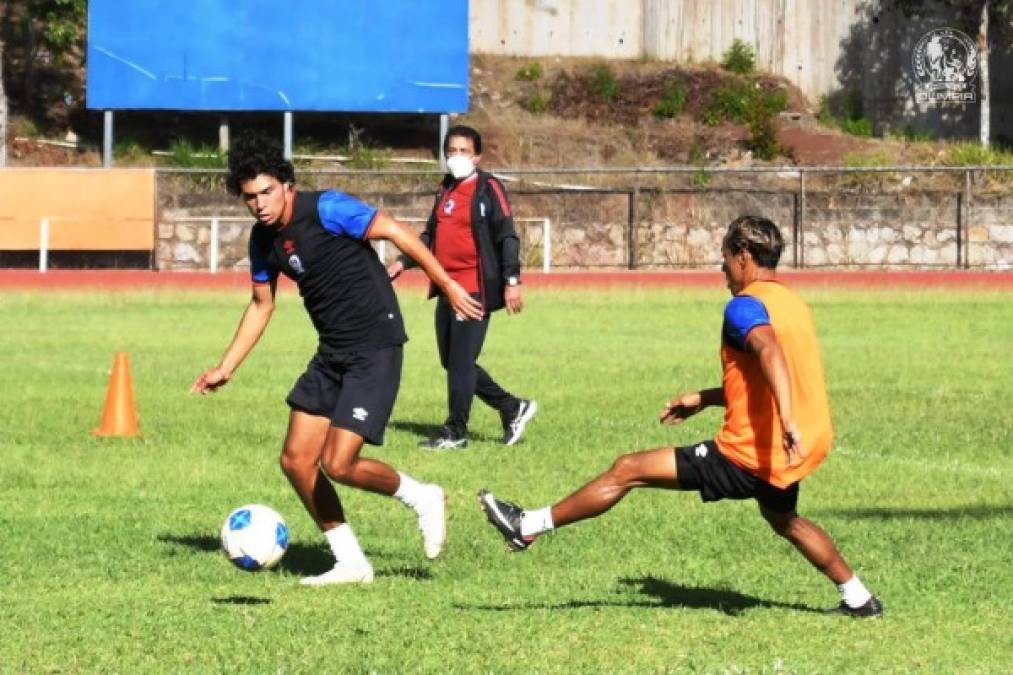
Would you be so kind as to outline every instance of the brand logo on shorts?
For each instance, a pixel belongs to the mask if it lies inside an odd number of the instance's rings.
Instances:
[[[694,448],[695,454],[698,458],[705,458],[708,453],[708,446],[705,444],[700,444]]]
[[[455,201],[451,198],[445,201],[444,206],[444,211],[445,215],[451,215],[455,205]]]
[[[369,414],[367,410],[361,407],[357,407],[352,410],[354,419],[361,421],[365,421]]]

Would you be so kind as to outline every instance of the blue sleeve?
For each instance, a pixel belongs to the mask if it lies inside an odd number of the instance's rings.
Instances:
[[[746,351],[746,340],[749,333],[752,329],[759,326],[770,325],[770,318],[764,305],[757,299],[751,296],[744,295],[733,297],[726,306],[724,314],[724,322],[722,331],[724,339],[733,347],[742,351]]]
[[[320,219],[325,229],[338,236],[346,236],[358,239],[364,239],[377,212],[376,208],[365,204],[346,194],[332,190],[328,190],[320,195],[318,203],[318,211]]]
[[[249,254],[251,278],[254,283],[269,283],[278,277],[278,270],[271,266],[268,260],[270,242],[262,234],[262,230],[254,228],[249,239]]]

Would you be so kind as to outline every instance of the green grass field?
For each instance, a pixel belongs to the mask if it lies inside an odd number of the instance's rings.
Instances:
[[[474,494],[483,485],[533,508],[562,497],[627,450],[693,442],[714,434],[721,412],[708,411],[675,430],[655,423],[657,411],[669,396],[683,389],[719,384],[718,338],[724,291],[673,290],[529,291],[527,312],[515,318],[496,315],[482,362],[507,387],[538,399],[543,409],[518,447],[503,448],[495,413],[476,403],[468,452],[427,454],[414,446],[444,413],[444,381],[436,360],[430,306],[417,291],[401,296],[409,332],[402,389],[384,447],[367,451],[420,478],[443,483],[450,496],[450,543],[443,561],[426,562],[411,512],[392,499],[340,489],[354,527],[379,576],[373,586],[307,589],[296,580],[330,565],[328,549],[277,467],[277,454],[288,414],[282,399],[314,350],[314,334],[295,294],[284,294],[267,335],[230,385],[213,397],[191,397],[186,389],[201,369],[216,362],[246,301],[244,293],[0,293],[0,533],[0,672],[730,672],[1013,672],[1013,339],[1013,295],[983,291],[802,291],[812,303],[822,339],[837,432],[836,449],[803,488],[799,511],[822,524],[887,608],[884,621],[866,622],[820,616],[818,610],[838,603],[836,590],[768,529],[750,502],[703,505],[694,494],[638,490],[605,517],[548,535],[525,554],[509,554],[476,505]],[[237,571],[218,550],[218,529],[229,510],[246,502],[264,502],[284,513],[293,543],[277,569],[256,575]],[[114,351],[128,351],[144,435],[138,440],[94,439]]]

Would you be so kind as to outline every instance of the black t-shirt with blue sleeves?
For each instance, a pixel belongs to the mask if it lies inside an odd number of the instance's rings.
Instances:
[[[750,331],[757,326],[770,325],[769,314],[761,301],[754,297],[746,295],[732,297],[725,307],[722,334],[724,342],[735,349],[746,352],[746,340]]]
[[[295,194],[291,222],[280,228],[257,222],[252,229],[249,242],[249,256],[253,283],[270,283],[281,273],[296,282],[311,320],[319,335],[321,349],[333,352],[363,351],[403,344],[407,339],[398,303],[386,270],[366,238],[377,210],[344,193],[330,190],[321,192],[299,192]]]

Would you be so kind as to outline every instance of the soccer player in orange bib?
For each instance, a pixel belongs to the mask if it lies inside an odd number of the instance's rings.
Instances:
[[[778,281],[775,270],[785,243],[776,225],[764,217],[744,216],[732,221],[722,243],[723,269],[732,298],[725,307],[721,349],[723,386],[680,394],[664,406],[660,414],[661,423],[678,424],[709,406],[725,406],[724,421],[715,438],[688,446],[659,448],[620,456],[609,469],[554,506],[527,511],[482,489],[478,499],[490,523],[500,531],[512,551],[528,549],[541,533],[607,512],[635,487],[650,487],[699,492],[704,502],[726,499],[755,499],[762,515],[777,534],[791,542],[809,562],[836,584],[843,600],[829,612],[860,618],[881,618],[882,606],[849,567],[824,529],[796,513],[800,480],[815,470],[831,449],[833,431],[819,347],[810,310],[798,295]]]

